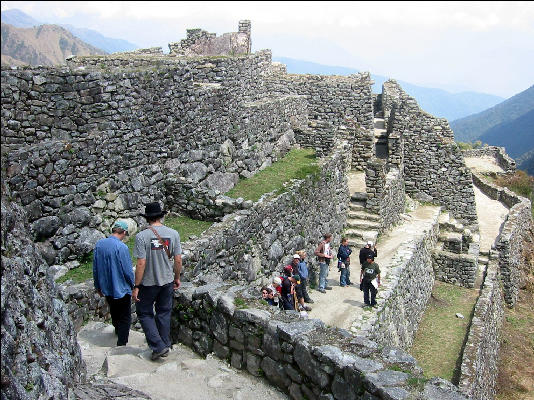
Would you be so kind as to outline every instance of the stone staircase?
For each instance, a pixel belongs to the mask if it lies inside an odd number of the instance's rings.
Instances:
[[[274,400],[287,400],[288,397],[269,384],[264,379],[253,376],[244,371],[236,370],[223,361],[209,355],[204,359],[182,344],[175,344],[167,357],[154,361],[150,360],[151,352],[146,343],[143,333],[131,330],[128,345],[121,347],[115,347],[116,338],[113,326],[102,322],[93,322],[84,325],[78,335],[78,340],[87,369],[89,381],[94,386],[105,384],[123,385],[133,391],[122,396],[97,397],[109,399],[115,398],[173,400],[187,399],[194,400],[245,400],[251,398],[266,398]],[[89,395],[80,399],[91,399]]]
[[[369,240],[376,242],[379,233],[380,223],[380,218],[378,214],[368,212],[365,207],[367,196],[366,194],[357,192],[352,195],[349,205],[349,210],[344,235],[349,241],[349,245],[353,250],[362,248]]]
[[[374,119],[374,138],[375,154],[377,158],[383,159],[387,159],[387,132],[385,126],[385,121],[381,114],[377,114],[377,115]]]

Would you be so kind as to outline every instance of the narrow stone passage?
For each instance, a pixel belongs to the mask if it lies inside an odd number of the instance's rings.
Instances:
[[[349,234],[349,243],[352,249],[351,264],[351,280],[353,285],[346,287],[339,287],[339,274],[335,260],[331,262],[327,285],[332,286],[332,290],[327,290],[324,294],[314,290],[312,295],[314,302],[313,309],[309,314],[310,318],[319,318],[328,325],[334,326],[345,329],[350,329],[351,325],[361,314],[363,306],[363,293],[359,289],[359,278],[360,274],[359,253],[363,240],[358,241]],[[384,283],[388,278],[388,268],[397,250],[402,249],[402,244],[412,240],[423,231],[430,228],[431,222],[435,220],[440,207],[426,206],[421,206],[407,215],[403,222],[378,239],[377,245],[378,255],[376,261],[382,271],[381,276]],[[348,184],[351,195],[355,192],[365,192],[365,183],[362,179],[363,173],[353,173],[348,174]],[[370,225],[367,230],[370,234],[374,230],[373,220],[369,220]],[[339,247],[339,243],[335,243],[333,247],[336,252]],[[349,218],[355,212],[353,208],[349,213]],[[349,225],[347,232],[354,231]],[[364,211],[358,211],[363,215]],[[354,246],[355,242],[359,246]]]
[[[78,333],[78,339],[88,371],[88,377],[97,382],[108,379],[145,393],[153,399],[164,400],[216,400],[221,399],[244,400],[252,398],[279,400],[287,400],[287,396],[262,379],[253,376],[246,371],[239,371],[228,366],[225,362],[210,355],[204,359],[185,346],[176,343],[168,356],[155,361],[150,360],[151,353],[142,333],[131,330],[128,345],[123,347],[115,347],[116,339],[113,326],[100,322],[90,322]]]

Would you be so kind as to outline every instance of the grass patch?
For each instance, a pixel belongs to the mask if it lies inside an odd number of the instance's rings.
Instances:
[[[497,400],[522,400],[533,399],[534,389],[534,310],[532,306],[534,302],[534,245],[530,244],[530,256],[526,255],[529,262],[526,272],[526,288],[519,290],[519,297],[513,309],[505,308],[505,316],[501,333],[501,348],[499,354],[499,360],[497,382]]]
[[[464,288],[437,281],[434,286],[433,292],[426,309],[411,349],[411,354],[416,358],[423,369],[426,378],[437,376],[453,382],[458,375],[462,352],[462,349],[471,317],[478,294],[476,290]],[[456,317],[455,313],[461,313],[466,318],[462,319]]]
[[[524,197],[530,199],[531,203],[534,204],[534,177],[529,175],[524,171],[520,170],[516,170],[515,175],[507,176],[499,176],[493,181],[498,185],[502,187],[506,187],[517,194]],[[531,215],[534,220],[534,207],[531,207]]]
[[[87,279],[91,279],[93,276],[93,251],[84,255],[80,261],[80,265],[76,268],[74,268],[69,271],[64,275],[56,280],[56,282],[61,283],[68,281],[70,279],[77,283],[85,282]]]
[[[237,198],[241,197],[246,200],[257,201],[264,194],[273,191],[280,193],[284,192],[284,184],[292,179],[302,179],[309,175],[318,173],[319,169],[316,161],[315,150],[311,149],[294,149],[287,153],[285,157],[247,179],[241,179],[233,189],[226,193],[226,195],[233,198]]]
[[[239,309],[244,309],[248,308],[248,304],[247,304],[246,300],[240,297],[236,297],[234,300],[234,305]]]
[[[191,236],[199,236],[213,224],[213,222],[209,221],[196,220],[186,216],[166,216],[164,222],[165,225],[173,229],[177,230],[180,235],[180,238],[182,242],[188,241]]]
[[[478,140],[473,143],[471,142],[456,142],[456,143],[462,151],[463,150],[467,150],[478,149],[483,147],[483,143],[479,140]]]

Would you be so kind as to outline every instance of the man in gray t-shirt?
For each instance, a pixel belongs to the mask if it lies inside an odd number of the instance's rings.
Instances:
[[[152,350],[152,360],[167,356],[171,347],[170,334],[170,324],[174,289],[178,289],[180,285],[180,276],[182,265],[180,237],[177,231],[163,225],[161,221],[166,212],[162,211],[159,202],[146,204],[144,216],[149,224],[148,228],[138,233],[135,238],[134,255],[137,259],[135,277],[135,284],[132,294],[132,298],[136,303],[136,311],[146,337],[147,342]]]

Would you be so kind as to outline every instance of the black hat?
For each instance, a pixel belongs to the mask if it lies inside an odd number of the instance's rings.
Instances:
[[[148,218],[161,217],[167,213],[167,211],[163,211],[160,206],[159,202],[152,202],[154,203],[150,203],[145,206],[145,214],[140,214],[146,218]]]

